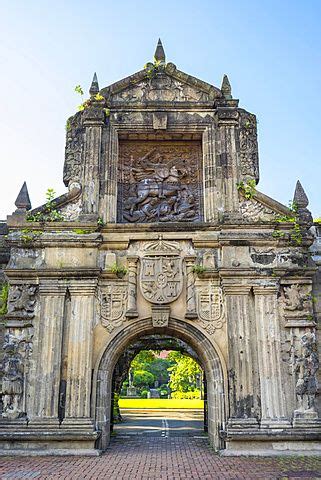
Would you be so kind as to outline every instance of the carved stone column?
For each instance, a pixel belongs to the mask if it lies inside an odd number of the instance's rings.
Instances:
[[[66,403],[65,418],[62,425],[85,423],[89,422],[90,412],[91,383],[92,371],[92,353],[93,331],[95,308],[95,295],[97,280],[94,279],[74,281],[68,287],[71,297],[71,303],[68,333],[66,391]]]
[[[229,423],[230,427],[258,425],[259,408],[256,397],[258,379],[255,370],[257,359],[257,352],[255,346],[255,326],[253,330],[253,294],[250,298],[251,287],[246,285],[224,285],[223,287],[226,298],[227,317],[228,327],[228,352],[229,364],[228,368],[229,380],[229,394],[230,416]]]
[[[275,427],[280,426],[284,427],[290,424],[286,417],[286,412],[284,386],[281,368],[281,340],[277,299],[278,285],[267,284],[266,285],[254,287],[255,301],[255,313],[257,333],[258,350],[260,354],[258,356],[258,364],[260,381],[261,401],[261,426]]]
[[[58,424],[58,413],[59,391],[61,360],[61,352],[64,312],[64,302],[66,290],[66,286],[59,284],[56,278],[52,280],[42,281],[39,286],[40,300],[40,311],[39,322],[34,336],[37,343],[37,357],[35,369],[36,373],[33,389],[34,406],[30,416],[31,420],[36,419],[40,421],[47,419],[56,419]]]
[[[127,256],[128,268],[128,295],[126,317],[129,318],[134,318],[138,316],[137,307],[137,268],[138,256]]]
[[[197,318],[196,304],[195,291],[195,280],[194,276],[193,267],[195,264],[196,256],[185,256],[186,274],[186,311],[185,318],[190,319]]]

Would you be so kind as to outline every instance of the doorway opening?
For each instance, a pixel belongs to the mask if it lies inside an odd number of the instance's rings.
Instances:
[[[123,386],[128,388],[136,385],[124,385],[129,372],[131,363],[140,351],[173,351],[195,360],[199,366],[201,375],[197,380],[200,391],[202,382],[202,391],[204,409],[200,414],[200,431],[207,430],[210,443],[217,450],[224,448],[224,444],[219,432],[225,428],[226,399],[224,395],[227,375],[224,360],[216,345],[195,326],[176,318],[171,317],[167,327],[153,327],[150,318],[139,319],[127,324],[122,330],[110,336],[109,340],[102,350],[95,369],[93,381],[92,407],[95,420],[96,429],[101,433],[96,447],[101,450],[105,450],[109,444],[111,434],[116,425],[114,416],[119,414],[114,409],[115,405],[114,398],[121,390]],[[150,386],[149,390],[155,390],[155,382],[154,387]],[[172,397],[173,388],[170,393]]]
[[[198,435],[203,435],[208,431],[207,418],[207,399],[206,376],[199,357],[195,351],[185,342],[167,335],[154,334],[143,336],[129,345],[119,358],[113,373],[111,404],[111,432],[125,436],[132,435],[160,436],[165,437],[171,436]]]

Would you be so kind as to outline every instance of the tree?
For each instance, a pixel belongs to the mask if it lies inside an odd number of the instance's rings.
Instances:
[[[192,358],[184,354],[175,351],[169,354],[169,359],[175,361],[174,365],[168,369],[170,376],[169,386],[172,391],[187,392],[196,390],[197,386],[197,378],[201,373],[201,369],[197,362]]]
[[[135,370],[134,373],[133,382],[134,386],[140,387],[153,387],[155,379],[154,374],[153,376],[150,372],[143,370]]]

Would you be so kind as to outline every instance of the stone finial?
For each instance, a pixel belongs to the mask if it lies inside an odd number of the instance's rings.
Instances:
[[[89,92],[91,96],[96,95],[99,91],[99,86],[97,76],[95,72],[94,74],[90,89],[89,88]]]
[[[23,211],[32,209],[31,208],[31,204],[28,191],[26,182],[24,182],[22,186],[15,202],[15,206],[16,206],[18,211]]]
[[[309,201],[307,196],[299,180],[298,180],[296,184],[295,192],[294,194],[293,201],[298,208],[305,208],[309,205]]]
[[[226,99],[232,99],[231,89],[231,85],[229,81],[228,76],[225,74],[223,77],[221,88],[223,95]]]
[[[296,184],[295,193],[294,192],[293,202],[296,208],[298,218],[300,224],[304,224],[308,227],[312,225],[313,221],[311,213],[307,208],[309,201],[307,196],[299,180],[298,180]]]
[[[155,52],[154,57],[156,61],[160,61],[163,64],[165,64],[165,60],[166,60],[164,49],[161,41],[159,38]]]

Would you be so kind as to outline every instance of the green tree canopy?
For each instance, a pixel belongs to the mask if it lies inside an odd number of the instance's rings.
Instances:
[[[172,391],[185,392],[194,391],[197,387],[197,377],[202,371],[198,363],[192,358],[182,353],[175,351],[169,353],[169,359],[175,361],[174,365],[168,368],[170,376],[169,386]]]

